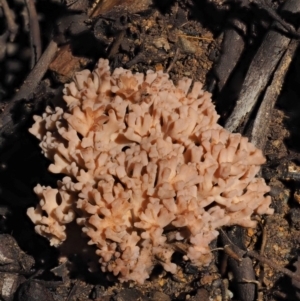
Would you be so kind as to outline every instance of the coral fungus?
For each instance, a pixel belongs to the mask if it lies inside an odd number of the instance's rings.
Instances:
[[[217,124],[218,117],[209,93],[203,91],[201,83],[197,82],[184,78],[175,86],[166,73],[149,71],[146,75],[119,68],[110,73],[108,61],[100,59],[94,71],[84,70],[75,74],[73,82],[66,84],[63,92],[66,105],[53,109],[48,107],[43,115],[34,117],[35,123],[29,131],[39,139],[43,154],[53,162],[49,167],[50,172],[66,175],[55,189],[39,185],[34,189],[40,200],[37,208],[28,208],[28,215],[35,224],[36,231],[50,240],[51,245],[58,246],[66,239],[66,225],[76,218],[83,231],[90,239],[89,244],[96,244],[102,270],[111,272],[122,281],[132,280],[143,283],[157,262],[167,271],[175,274],[177,267],[171,260],[174,242],[181,241],[187,245],[185,258],[198,266],[208,265],[212,258],[209,243],[218,236],[217,228],[226,225],[239,225],[252,228],[256,224],[251,218],[252,214],[271,214],[270,197],[265,195],[269,190],[263,179],[254,177],[265,160],[261,152],[239,134],[232,134]]]

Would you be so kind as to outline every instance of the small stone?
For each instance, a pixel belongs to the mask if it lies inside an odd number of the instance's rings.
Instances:
[[[25,277],[17,274],[9,273],[0,273],[0,299],[4,301],[11,301],[14,299],[14,295],[16,291],[20,284],[21,283],[25,281]]]
[[[167,51],[170,50],[170,46],[166,38],[162,37],[158,37],[153,40],[153,45],[157,48],[162,48]]]
[[[196,295],[189,299],[191,301],[200,301],[209,300],[209,295],[208,291],[202,288],[198,290],[197,291]]]
[[[194,54],[197,50],[197,49],[193,43],[191,42],[186,38],[182,36],[179,36],[178,42],[179,44],[179,46],[182,52],[188,54]]]
[[[156,291],[153,295],[152,300],[159,301],[171,301],[171,298],[169,296],[162,292]]]

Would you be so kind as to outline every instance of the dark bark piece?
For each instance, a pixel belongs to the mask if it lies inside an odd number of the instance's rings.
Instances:
[[[233,19],[229,22],[231,26],[225,30],[221,48],[221,54],[220,58],[215,66],[213,70],[215,76],[217,77],[218,82],[217,84],[219,92],[222,90],[232,72],[237,64],[244,49],[244,40],[243,35],[246,29],[245,25],[241,21],[236,19]]]
[[[284,35],[277,30],[272,28],[266,35],[248,70],[240,95],[233,112],[228,119],[225,125],[225,128],[232,132],[236,131],[244,125],[249,115],[254,108],[262,91],[264,90],[267,84],[279,61],[290,43],[290,38]],[[300,11],[300,1],[296,0],[287,0],[283,7],[283,10],[295,13]],[[275,28],[282,28],[278,22],[275,22]]]
[[[89,28],[87,24],[88,17],[85,13],[82,13],[78,14],[73,14],[64,16],[57,21],[56,23],[54,40],[58,43],[58,45],[67,43],[69,40],[71,35],[72,36],[73,36],[81,34],[84,32],[88,31]]]
[[[22,284],[18,292],[18,296],[17,300],[20,301],[42,301],[40,300],[47,301],[54,301],[52,295],[49,290],[45,288],[42,284],[36,281],[32,280],[31,280]]]
[[[277,99],[281,91],[282,86],[284,82],[285,77],[293,58],[298,46],[299,42],[294,39],[290,44],[286,52],[281,60],[270,85],[267,89],[262,102],[257,113],[253,127],[251,131],[250,138],[251,142],[257,147],[261,149],[264,149],[267,141],[267,137],[270,129],[271,118],[274,106]]]

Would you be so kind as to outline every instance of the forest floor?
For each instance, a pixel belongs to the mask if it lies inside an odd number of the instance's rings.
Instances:
[[[297,30],[300,10],[292,1],[242,0],[231,1],[213,0],[179,0],[153,1],[147,0],[66,1],[0,0],[0,76],[0,130],[2,135],[0,141],[0,300],[18,300],[73,301],[78,300],[111,301],[150,300],[165,301],[172,300],[259,301],[300,300],[299,244],[300,240],[300,94],[300,67]],[[153,271],[149,280],[142,285],[131,283],[119,283],[113,276],[97,272],[91,272],[80,251],[81,244],[70,251],[63,248],[50,247],[48,241],[35,233],[33,225],[26,214],[27,208],[38,203],[32,188],[37,184],[55,186],[61,175],[55,176],[47,171],[49,163],[41,153],[36,139],[29,134],[28,129],[33,123],[32,116],[43,111],[47,104],[54,106],[60,101],[63,84],[71,80],[75,72],[84,68],[92,69],[99,57],[109,58],[111,69],[122,67],[137,72],[144,72],[149,69],[167,71],[174,82],[185,76],[203,82],[205,90],[211,91],[222,125],[226,125],[240,94],[256,89],[247,84],[247,77],[252,79],[253,86],[259,80],[258,69],[266,80],[266,85],[262,87],[251,113],[234,130],[254,139],[252,128],[259,111],[259,104],[264,98],[267,88],[272,86],[275,72],[281,67],[280,63],[287,51],[291,51],[289,63],[282,67],[281,84],[275,85],[276,95],[272,98],[273,104],[264,116],[268,124],[262,131],[265,139],[261,146],[267,159],[261,174],[271,188],[273,215],[260,217],[256,230],[237,227],[222,229],[220,237],[210,247],[215,250],[213,262],[207,267],[199,269],[184,261],[179,253],[173,259],[181,268],[177,275],[171,275],[158,266]],[[281,50],[276,53],[278,62],[270,69],[266,57],[261,58],[261,66],[254,71],[250,68],[268,33],[273,30],[279,37]],[[223,251],[227,236],[238,250],[252,250],[249,254],[243,253],[250,261],[246,266],[235,264],[231,253]],[[282,8],[285,2],[291,2],[291,7]],[[254,277],[247,278],[249,270],[253,271]],[[70,240],[82,235],[77,231]],[[39,59],[41,55],[45,61],[42,65]],[[68,258],[62,264],[61,257]],[[95,251],[92,245],[90,251]]]

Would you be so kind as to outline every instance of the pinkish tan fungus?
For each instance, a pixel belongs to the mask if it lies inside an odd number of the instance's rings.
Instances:
[[[132,280],[141,283],[145,281],[158,261],[167,272],[176,273],[177,266],[171,260],[174,240],[186,243],[187,251],[185,257],[198,266],[208,265],[213,258],[208,244],[218,236],[217,228],[226,225],[240,225],[246,227],[255,227],[256,223],[250,218],[254,214],[270,214],[274,211],[269,208],[271,198],[264,195],[270,190],[263,179],[255,177],[265,159],[260,151],[239,134],[232,134],[217,124],[218,117],[209,93],[202,90],[202,84],[189,79],[183,78],[176,87],[166,73],[149,71],[145,75],[118,68],[111,74],[107,60],[100,59],[94,72],[86,70],[76,73],[73,82],[65,85],[63,98],[67,105],[66,109],[48,107],[43,115],[34,117],[35,123],[29,131],[41,141],[40,146],[44,155],[53,162],[49,167],[50,172],[66,174],[56,188],[37,185],[35,191],[40,200],[37,208],[29,208],[27,213],[36,226],[36,231],[50,240],[51,245],[58,246],[66,239],[66,225],[76,218],[83,231],[90,239],[89,244],[96,244],[102,270],[111,272],[122,281]],[[172,231],[173,241],[166,239]]]

